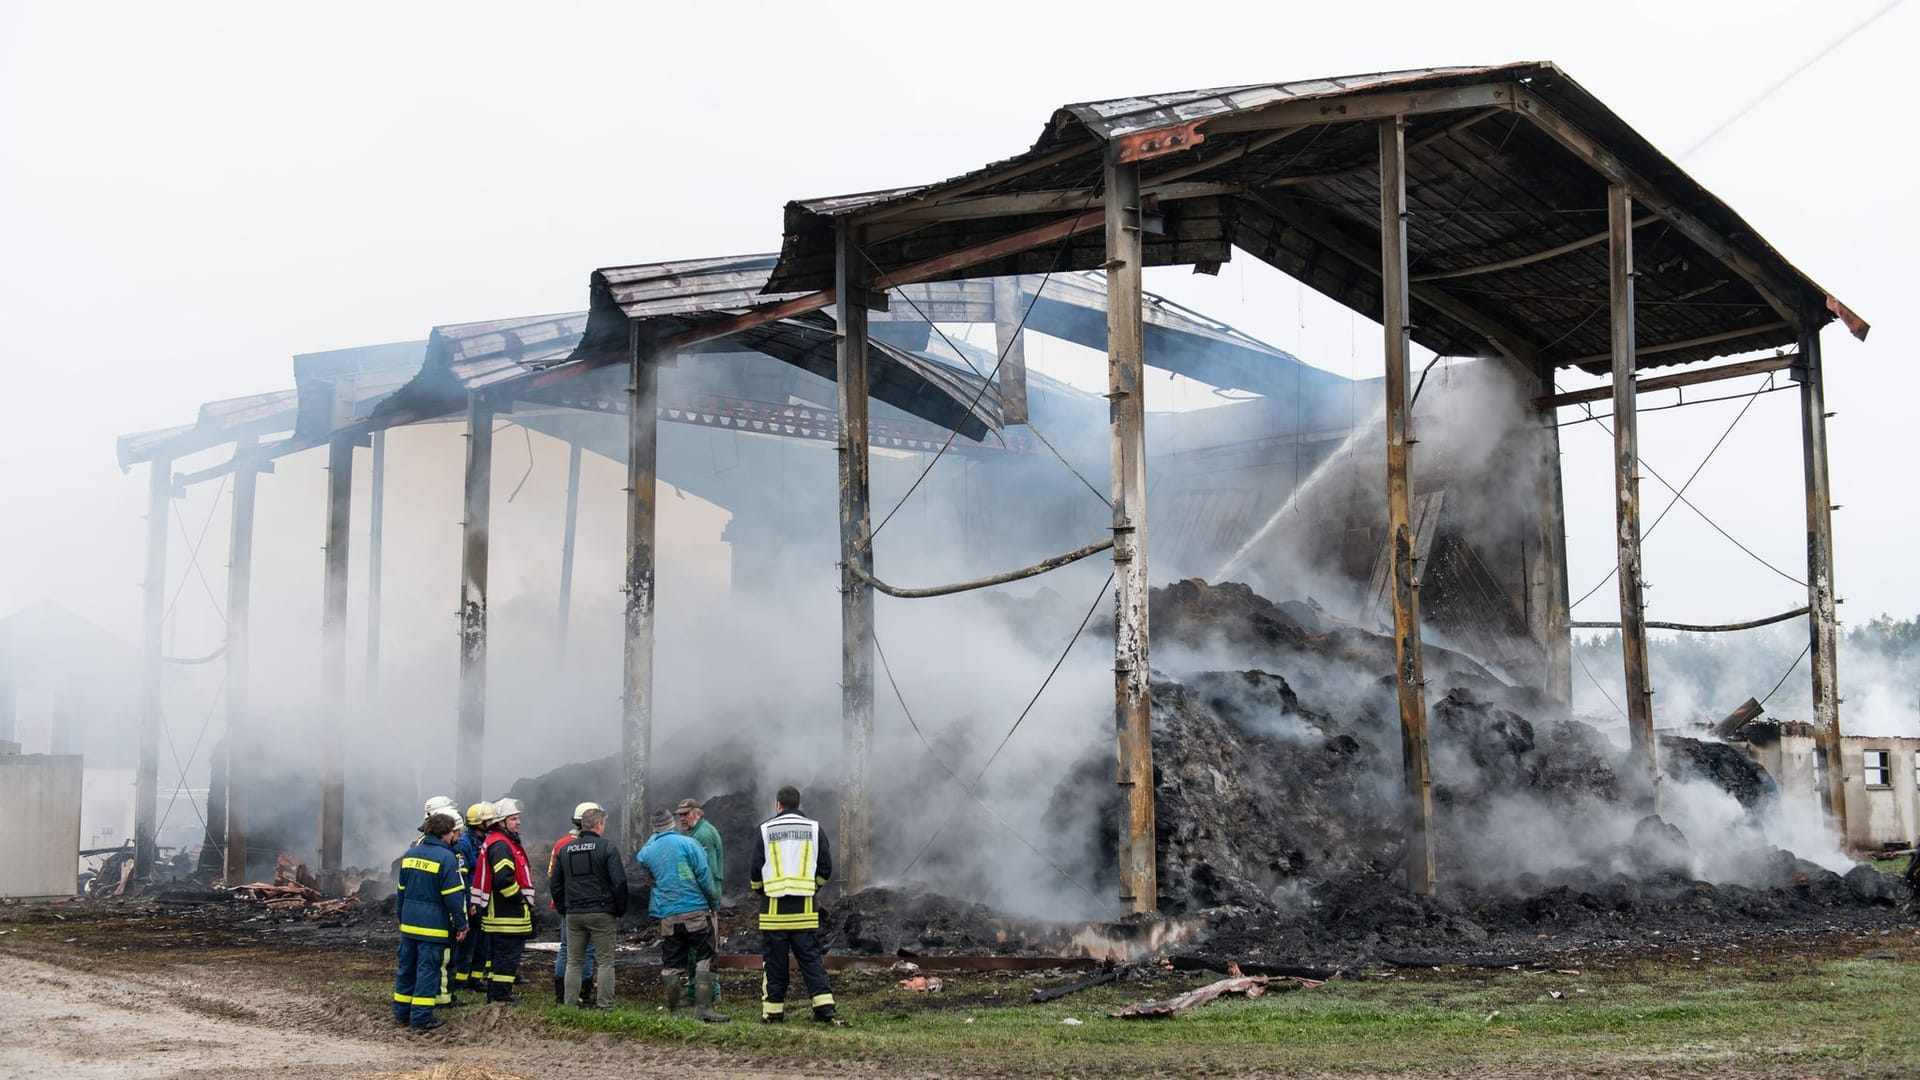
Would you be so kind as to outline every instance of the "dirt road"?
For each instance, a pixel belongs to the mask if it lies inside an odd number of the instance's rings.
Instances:
[[[272,1075],[278,1078],[363,1077],[372,1080],[532,1080],[557,1075],[650,1076],[670,1068],[678,1078],[784,1076],[707,1049],[646,1046],[601,1035],[541,1032],[538,1019],[477,1007],[451,1011],[447,1027],[425,1036],[393,1028],[378,1009],[362,1001],[347,1009],[323,996],[302,996],[297,981],[262,973],[258,967],[213,953],[204,959],[177,957],[140,971],[93,972],[84,957],[36,958],[8,948],[0,956],[0,1076],[22,1080],[157,1080],[178,1077],[212,1080]]]

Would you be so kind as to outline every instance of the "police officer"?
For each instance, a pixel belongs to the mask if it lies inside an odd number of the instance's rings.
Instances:
[[[527,857],[519,836],[522,807],[518,800],[507,798],[494,801],[497,819],[485,837],[471,892],[472,903],[481,908],[479,921],[489,947],[488,1002],[513,1004],[515,985],[524,945],[533,932],[532,910],[533,890]]]
[[[550,884],[550,905],[561,917],[560,946],[556,955],[554,974],[555,1004],[566,1003],[564,983],[569,952],[568,934],[565,923],[565,911],[561,906],[559,892],[553,884],[560,870],[559,863],[560,854],[570,843],[581,837],[583,831],[582,816],[592,810],[605,810],[599,804],[589,801],[576,805],[572,817],[572,828],[554,843],[547,868],[547,878]],[[589,937],[581,986],[576,998],[581,999],[595,997],[594,977],[596,968],[596,948]],[[624,866],[620,870],[624,881]]]
[[[832,865],[827,837],[821,824],[800,814],[800,791],[787,785],[777,792],[775,816],[760,824],[758,846],[749,883],[750,889],[766,899],[758,920],[763,940],[763,1023],[783,1023],[785,999],[789,982],[789,953],[798,961],[816,1022],[837,1023],[833,996],[817,936],[819,918],[814,895],[831,877]]]
[[[392,1014],[395,1022],[418,1031],[431,1030],[445,1023],[434,1015],[435,1003],[444,1003],[449,992],[449,947],[467,936],[466,891],[456,856],[447,839],[458,827],[458,818],[449,806],[429,815],[424,825],[425,837],[403,855],[399,877],[399,942]]]
[[[604,835],[607,812],[596,804],[586,804],[580,813],[580,833],[556,854],[550,887],[555,907],[564,916],[563,945],[569,957],[566,969],[564,1003],[571,1006],[583,1004],[583,977],[585,965],[596,952],[601,960],[597,996],[592,1008],[611,1009],[615,998],[614,953],[619,919],[624,915],[628,901],[627,878],[617,845]]]

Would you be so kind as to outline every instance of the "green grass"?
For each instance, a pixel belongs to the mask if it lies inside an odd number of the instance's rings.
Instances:
[[[545,1005],[539,1014],[553,1028],[594,1030],[652,1042],[696,1044],[782,1058],[859,1059],[903,1066],[936,1061],[952,1071],[1094,1074],[1122,1065],[1129,1072],[1164,1070],[1185,1074],[1288,1070],[1335,1073],[1508,1073],[1689,1071],[1717,1075],[1806,1067],[1826,1075],[1920,1075],[1920,1035],[1909,1021],[1910,1003],[1920,991],[1920,956],[1904,941],[1902,960],[1841,959],[1721,965],[1676,961],[1574,975],[1460,971],[1334,982],[1317,989],[1270,993],[1256,1000],[1224,999],[1171,1019],[1121,1021],[1106,1015],[1129,1001],[1170,995],[1206,979],[1163,976],[1148,984],[1105,987],[1041,1006],[1024,1003],[1034,980],[1013,976],[948,976],[944,995],[911,994],[880,974],[842,974],[834,986],[847,1029],[816,1028],[800,1014],[778,1027],[755,1024],[756,1003],[730,983],[732,1024],[673,1022],[647,1002],[624,1001],[614,1012],[584,1012]]]
[[[1865,860],[1867,864],[1879,871],[1897,876],[1903,876],[1909,861],[1909,856],[1902,855],[1895,858]]]

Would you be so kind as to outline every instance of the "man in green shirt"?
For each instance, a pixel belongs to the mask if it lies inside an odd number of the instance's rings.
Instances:
[[[717,829],[705,820],[701,804],[694,799],[688,798],[681,801],[675,809],[679,830],[701,845],[705,852],[708,864],[717,892],[724,893],[724,851],[721,837]],[[717,954],[719,942],[717,910],[714,914],[713,938]],[[686,984],[690,989],[693,984],[693,976],[690,968]],[[715,1001],[719,999],[719,986],[715,984]]]

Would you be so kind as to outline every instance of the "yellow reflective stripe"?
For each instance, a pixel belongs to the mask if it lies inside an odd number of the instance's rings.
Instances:
[[[414,926],[402,923],[400,927],[401,933],[409,933],[428,937],[445,938],[449,936],[449,931],[445,929],[430,928]]]
[[[813,855],[814,844],[812,840],[802,841],[799,867],[795,868],[796,872],[806,871],[814,866]]]
[[[432,997],[415,996],[410,998],[410,1003],[415,1006],[433,1007],[436,1003],[436,999]]]
[[[489,973],[489,979],[494,982],[511,983],[515,982],[516,976]]]
[[[818,913],[797,913],[780,915],[764,914],[759,917],[759,928],[764,930],[817,929],[819,924]]]
[[[510,870],[514,868],[514,861],[509,858],[504,858],[495,862],[492,868],[496,873],[502,870]]]
[[[517,883],[511,883],[498,890],[500,896],[511,897],[517,895],[521,889]]]
[[[830,1006],[835,1004],[832,993],[824,993],[822,994],[814,995],[811,1000],[812,1006],[816,1008],[824,1006]]]
[[[456,886],[441,890],[441,895],[449,895],[463,891],[466,887],[462,885],[456,885]]]
[[[403,994],[396,992],[393,999],[395,1003],[410,1004],[412,999],[410,995]]]
[[[441,866],[437,861],[416,857],[404,857],[402,861],[402,868],[419,870],[436,874],[440,872]]]

